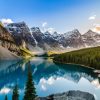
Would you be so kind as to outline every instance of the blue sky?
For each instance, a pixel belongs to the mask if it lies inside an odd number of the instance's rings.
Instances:
[[[67,31],[72,30],[75,28],[79,29],[81,33],[83,33],[89,30],[89,29],[93,29],[97,24],[99,27],[100,23],[100,0],[0,0],[0,19],[1,21],[5,19],[5,20],[10,19],[14,22],[19,22],[24,21],[30,26],[28,27],[37,26],[41,28],[41,29],[45,27],[45,28],[53,30],[57,30],[57,31],[62,33]]]

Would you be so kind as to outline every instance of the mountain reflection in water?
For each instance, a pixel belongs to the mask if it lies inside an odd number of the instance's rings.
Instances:
[[[12,91],[12,87],[13,89],[14,84],[18,83],[19,88],[20,92],[20,100],[22,99],[27,76],[27,68],[29,62],[31,64],[31,68],[33,73],[33,76],[37,93],[40,96],[46,96],[53,93],[57,93],[66,91],[71,90],[79,90],[89,92],[95,95],[95,97],[99,100],[100,96],[100,79],[97,74],[94,73],[93,69],[85,68],[78,65],[73,65],[55,64],[51,61],[53,60],[41,58],[36,57],[38,58],[33,58],[28,60],[18,61],[0,61],[0,100],[4,99],[5,94],[8,94],[8,96],[11,100]]]

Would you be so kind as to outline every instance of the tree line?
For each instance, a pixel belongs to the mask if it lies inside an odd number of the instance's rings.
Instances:
[[[26,84],[25,89],[23,100],[35,100],[36,96],[37,98],[36,92],[36,88],[35,88],[33,79],[31,70],[30,63],[29,63],[28,67],[28,71]],[[16,84],[13,89],[12,96],[12,100],[19,100],[19,93],[18,84]],[[7,94],[5,97],[5,100],[8,100]]]
[[[100,69],[100,47],[96,47],[92,48],[89,48],[78,50],[65,53],[55,56],[53,60],[55,62],[66,63],[70,63],[83,65],[91,67],[96,69]]]

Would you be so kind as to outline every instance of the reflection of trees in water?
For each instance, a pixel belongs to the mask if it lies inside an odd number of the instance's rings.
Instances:
[[[27,72],[28,68],[27,69],[28,63],[30,63],[32,67],[31,66],[31,70],[32,70],[35,83],[36,83],[37,85],[40,80],[40,79],[44,77],[45,79],[49,79],[51,76],[55,78],[56,79],[58,77],[63,77],[70,80],[75,81],[73,82],[78,83],[81,78],[83,77],[90,81],[91,82],[96,79],[98,79],[99,80],[99,84],[100,84],[100,78],[98,78],[98,76],[94,73],[92,69],[82,67],[74,65],[64,65],[60,64],[56,65],[54,63],[50,62],[49,62],[46,60],[42,60],[40,64],[39,60],[35,61],[33,60],[29,62],[29,60],[25,60],[27,61],[19,61],[11,65],[10,65],[4,70],[0,72],[0,88],[1,88],[6,85],[9,84],[16,83],[16,80],[19,84],[19,88],[22,89],[24,88],[24,85],[26,81]],[[24,71],[22,68],[23,64],[24,66]]]
[[[30,62],[28,62],[28,71],[26,84],[25,89],[24,95],[24,99],[22,100],[34,100],[36,96],[36,89],[34,85],[34,80],[33,79],[31,67]]]

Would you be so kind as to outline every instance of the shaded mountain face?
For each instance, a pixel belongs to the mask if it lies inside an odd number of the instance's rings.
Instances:
[[[33,27],[32,29],[31,27],[32,35],[35,39],[36,43],[36,47],[37,46],[45,48],[44,45],[43,37],[44,35],[39,28],[40,27]]]
[[[82,40],[83,38],[84,44],[86,44],[88,46],[96,46],[100,45],[100,34],[97,33],[92,31],[93,30],[89,30],[89,31],[82,35]]]
[[[42,48],[47,50],[47,49],[60,47],[60,45],[57,39],[54,35],[53,33],[53,35],[51,34],[47,31],[43,33],[40,31],[39,27],[33,27],[32,29],[31,27],[32,34],[36,41],[37,45],[38,46]]]
[[[24,23],[26,22],[21,22],[19,23],[15,23],[9,24],[8,23],[7,28],[12,35],[15,41],[18,46],[22,46],[28,48],[28,45],[32,45],[35,46],[35,41],[31,34],[30,30],[26,24]]]
[[[0,46],[5,48],[6,49],[7,49],[12,52],[18,55],[20,55],[20,51],[18,46],[16,44],[12,36],[7,30],[8,29],[4,28],[1,24],[0,26]]]
[[[62,48],[71,47],[79,47],[84,46],[84,45],[81,34],[80,33],[78,30],[74,30],[63,34],[59,34],[56,32],[52,33],[54,34],[49,34],[51,33],[47,31],[43,33],[42,33],[39,28],[35,27],[33,28],[32,29],[32,34],[40,46],[43,46],[45,44],[49,45],[51,47],[64,47]]]
[[[63,38],[64,46],[69,47],[77,48],[80,47],[84,47],[84,45],[81,34],[77,29],[74,30],[63,34]]]
[[[7,28],[12,35],[15,41],[18,46],[22,46],[28,48],[30,50],[31,50],[37,47],[42,48],[44,50],[59,50],[57,49],[61,50],[67,48],[78,48],[92,46],[96,46],[100,45],[100,36],[99,34],[94,32],[90,30],[86,33],[84,35],[80,35],[82,34],[76,29],[72,30],[74,31],[67,32],[63,34],[58,34],[60,33],[55,32],[51,34],[49,31],[43,32],[42,33],[39,27],[32,27],[30,30],[28,27],[25,23],[26,22],[21,22],[19,23],[14,23],[7,25]]]

